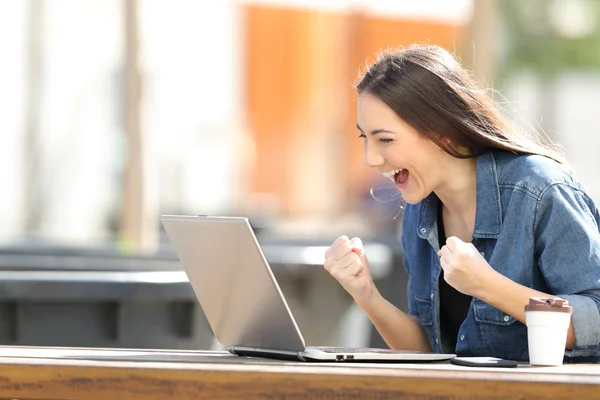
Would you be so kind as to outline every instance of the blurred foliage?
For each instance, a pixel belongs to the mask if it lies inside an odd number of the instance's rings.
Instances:
[[[562,69],[600,69],[600,0],[498,0],[498,10],[506,38],[500,59],[500,75],[506,76],[519,69],[535,69],[538,74],[551,75]]]

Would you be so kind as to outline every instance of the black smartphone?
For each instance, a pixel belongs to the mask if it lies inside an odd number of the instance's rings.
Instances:
[[[499,367],[510,368],[517,367],[518,364],[517,361],[511,360],[502,359],[493,357],[456,357],[449,360],[452,364],[456,365],[472,367]]]

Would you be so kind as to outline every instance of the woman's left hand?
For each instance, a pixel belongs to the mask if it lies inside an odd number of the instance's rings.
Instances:
[[[475,247],[473,244],[464,242],[460,239],[456,237],[449,237],[444,245],[439,252],[441,266],[444,271],[444,278],[448,284],[464,294],[476,297],[486,286],[486,282],[489,282],[497,272],[493,269]]]

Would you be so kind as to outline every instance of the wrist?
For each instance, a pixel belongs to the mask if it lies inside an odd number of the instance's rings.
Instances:
[[[486,274],[485,274],[479,289],[473,296],[489,304],[491,304],[496,296],[498,285],[504,277],[499,273],[490,267]]]
[[[365,313],[369,314],[371,310],[378,308],[377,304],[380,304],[383,299],[382,295],[380,293],[375,286],[374,284],[371,292],[368,296],[360,298],[354,298],[356,303]]]

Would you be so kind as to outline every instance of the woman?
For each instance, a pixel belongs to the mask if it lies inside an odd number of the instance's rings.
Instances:
[[[468,74],[448,52],[436,46],[415,47],[383,56],[370,67],[358,85],[358,128],[364,141],[364,162],[394,180],[406,203],[403,217],[402,242],[405,256],[404,265],[409,275],[408,291],[409,311],[404,313],[382,298],[371,280],[367,258],[359,238],[339,237],[326,252],[325,267],[353,297],[370,318],[390,348],[397,349],[454,353],[460,356],[490,356],[527,361],[528,355],[524,307],[532,296],[554,296],[568,300],[573,309],[565,353],[569,358],[600,356],[600,215],[593,201],[552,149],[521,135],[504,119],[493,101],[476,86]]]

